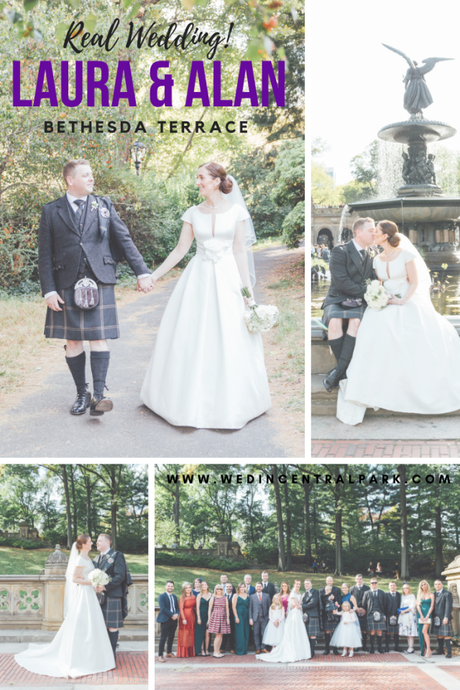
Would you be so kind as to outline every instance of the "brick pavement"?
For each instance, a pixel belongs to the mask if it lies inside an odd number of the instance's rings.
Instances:
[[[460,666],[450,666],[445,665],[447,666],[439,666],[442,670],[448,673],[458,680],[460,681]]]
[[[180,684],[181,690],[236,690],[247,690],[255,688],[259,690],[279,690],[284,687],[293,690],[304,690],[308,687],[313,687],[317,690],[389,690],[445,690],[445,688],[425,674],[421,669],[408,666],[386,667],[379,665],[374,668],[350,668],[346,672],[345,668],[303,667],[280,667],[274,664],[269,668],[195,668],[188,668],[180,673],[180,679],[173,679]],[[158,664],[155,669],[155,690],[170,690],[174,681],[164,665]]]
[[[170,666],[197,666],[203,664],[209,665],[210,667],[218,665],[220,666],[225,665],[234,666],[252,664],[266,664],[272,667],[277,665],[270,662],[264,662],[257,659],[253,653],[241,656],[227,654],[222,658],[218,659],[211,656],[206,658],[200,656],[187,658],[178,658],[176,657],[168,658],[166,663],[159,664],[157,656],[155,659],[156,664],[155,668],[156,670]],[[402,654],[394,652],[383,654],[373,654],[372,656],[364,653],[355,655],[351,658],[332,655],[315,654],[314,658],[309,660],[308,663],[334,664],[365,663],[373,662],[378,663],[398,662],[401,663],[407,662],[407,658]]]
[[[444,441],[440,440],[432,441],[391,441],[385,440],[359,441],[337,440],[316,440],[311,442],[311,458],[348,458],[352,459],[365,458],[416,458],[427,459],[432,458],[447,459],[460,457],[460,441]]]
[[[13,654],[0,654],[0,686],[48,686],[82,684],[102,685],[125,684],[144,684],[148,682],[148,652],[118,652],[117,657],[117,668],[109,672],[85,676],[75,679],[54,678],[31,673],[16,664]]]

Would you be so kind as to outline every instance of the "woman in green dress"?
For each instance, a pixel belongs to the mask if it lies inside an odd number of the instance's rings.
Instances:
[[[249,638],[249,597],[246,591],[246,587],[244,583],[240,583],[237,588],[237,592],[233,597],[232,604],[235,621],[235,651],[236,655],[246,655],[247,653]]]
[[[207,628],[209,604],[212,595],[209,590],[209,586],[206,581],[201,581],[201,589],[196,600],[196,619],[195,642],[195,656],[210,656],[209,649],[209,642],[210,636]]]
[[[422,580],[419,585],[416,602],[418,633],[421,655],[427,658],[431,658],[431,653],[429,631],[431,624],[431,614],[434,607],[434,594],[430,592],[430,586],[426,580]]]

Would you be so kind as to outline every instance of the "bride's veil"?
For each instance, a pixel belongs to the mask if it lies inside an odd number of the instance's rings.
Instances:
[[[414,294],[426,298],[431,303],[430,293],[431,279],[429,270],[425,262],[420,253],[411,242],[408,237],[401,233],[397,233],[397,236],[400,240],[400,247],[414,255],[414,258],[417,270],[418,282],[418,287]]]
[[[76,562],[79,555],[78,549],[75,541],[72,546],[66,571],[66,581],[64,603],[64,618],[70,609],[73,598],[75,596],[78,586],[77,584],[73,582],[73,576],[76,565]]]
[[[252,247],[257,241],[252,220],[238,184],[233,176],[229,175],[228,177],[233,183],[232,191],[228,194],[224,194],[222,195],[232,203],[236,203],[240,206],[248,213],[249,217],[245,222],[245,244],[247,249],[248,265],[249,273],[251,281],[251,286],[254,287],[256,280],[254,261]]]

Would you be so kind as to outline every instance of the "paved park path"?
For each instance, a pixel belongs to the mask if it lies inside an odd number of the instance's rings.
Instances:
[[[241,458],[286,457],[286,452],[277,439],[277,431],[270,416],[270,412],[250,422],[241,430],[211,430],[172,426],[145,407],[139,400],[139,393],[163,312],[176,280],[147,295],[140,295],[137,300],[119,309],[121,338],[110,342],[111,363],[107,382],[114,405],[114,410],[100,418],[90,417],[88,413],[80,417],[70,415],[69,410],[75,395],[73,384],[63,356],[56,370],[49,375],[37,391],[23,396],[18,404],[0,417],[0,457],[121,458]],[[288,251],[279,245],[253,253],[259,282],[256,286],[256,298],[262,302],[265,296],[260,287]]]
[[[170,659],[164,664],[155,663],[155,690],[170,690],[173,685],[180,683],[181,690],[235,690],[279,690],[284,687],[293,690],[312,688],[327,690],[460,690],[460,661],[458,656],[448,661],[439,657],[434,661],[421,659],[418,655],[408,656],[396,653],[374,655],[375,661],[369,661],[369,654],[359,654],[351,659],[347,658],[317,655],[313,661],[288,664],[272,664],[256,661],[253,653],[243,657],[227,656],[222,659]]]
[[[51,687],[55,688],[62,687],[68,688],[74,685],[97,686],[106,685],[140,686],[148,684],[148,652],[117,652],[117,668],[113,671],[85,676],[75,679],[56,678],[34,674],[17,665],[12,654],[6,654],[0,653],[0,686],[19,688],[32,686]],[[84,657],[84,647],[81,653]]]

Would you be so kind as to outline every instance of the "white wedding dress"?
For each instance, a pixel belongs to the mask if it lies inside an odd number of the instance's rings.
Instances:
[[[214,238],[212,234],[212,215],[201,212],[197,206],[189,208],[181,219],[191,224],[197,245],[196,254],[188,264],[171,295],[160,325],[153,354],[143,384],[140,397],[145,405],[173,425],[199,428],[240,429],[249,421],[261,415],[270,408],[271,402],[264,357],[262,338],[259,333],[249,333],[243,319],[245,304],[241,293],[242,283],[233,252],[233,245],[237,222],[249,218],[249,213],[238,204],[234,204],[228,211],[215,214]]]
[[[405,264],[415,259],[419,282],[417,290],[403,305],[389,305],[379,312],[368,307],[365,312],[358,333],[352,360],[347,371],[347,379],[340,382],[337,409],[337,418],[348,425],[356,425],[363,421],[366,407],[406,413],[433,415],[460,410],[460,339],[454,327],[436,311],[431,301],[429,291],[429,274],[425,263],[408,239],[398,234],[403,240],[403,247],[396,259],[386,264],[377,255],[373,262],[375,273],[389,293],[403,297],[409,288]]]
[[[255,655],[257,659],[268,662],[281,663],[287,663],[311,659],[311,648],[303,619],[302,610],[297,608],[292,608],[292,600],[297,600],[300,604],[303,596],[301,593],[291,592],[288,605],[288,614],[284,626],[284,633],[281,642],[268,654]]]
[[[67,678],[75,678],[87,675],[105,672],[115,668],[114,656],[101,608],[92,586],[77,585],[74,590],[65,619],[50,645],[30,644],[27,650],[15,655],[15,660],[19,665],[32,673],[54,677]],[[95,568],[90,560],[77,556],[74,567],[83,566],[82,577],[88,580],[88,574]]]

